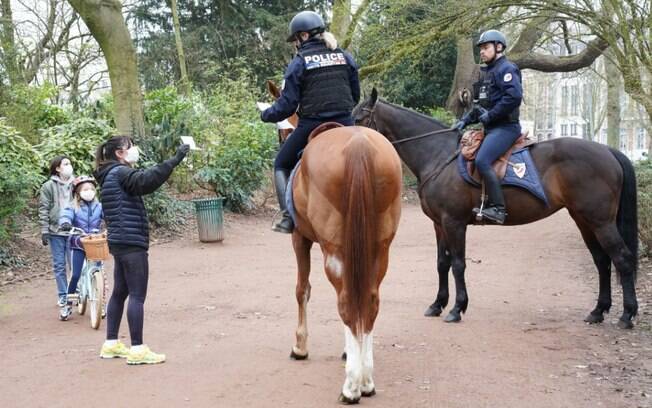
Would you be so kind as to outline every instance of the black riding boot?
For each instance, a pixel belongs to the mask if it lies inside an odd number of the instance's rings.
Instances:
[[[282,218],[272,229],[277,232],[286,233],[292,233],[294,226],[292,219],[288,211],[287,211],[285,198],[286,194],[286,190],[290,173],[286,170],[282,169],[276,169],[274,173],[274,180],[279,206],[281,210]]]
[[[504,197],[500,181],[494,171],[490,170],[488,174],[484,175],[483,179],[488,197],[488,201],[487,206],[484,207],[482,211],[482,219],[498,224],[502,225],[505,221],[507,215],[505,205]],[[477,216],[480,212],[480,208],[474,208],[473,211]]]

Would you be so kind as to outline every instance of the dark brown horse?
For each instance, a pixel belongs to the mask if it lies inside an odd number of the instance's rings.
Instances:
[[[339,127],[322,133],[309,143],[304,151],[301,163],[296,173],[292,189],[296,211],[296,226],[292,239],[298,267],[296,294],[299,310],[299,318],[295,344],[291,356],[297,360],[308,357],[307,340],[307,306],[310,296],[310,250],[314,242],[319,243],[323,254],[326,275],[336,291],[338,312],[345,326],[346,379],[342,389],[341,402],[355,403],[362,397],[374,394],[373,369],[373,337],[372,332],[379,308],[379,287],[388,267],[389,248],[398,226],[400,216],[402,179],[400,159],[390,143],[376,131],[363,127]]]
[[[638,248],[638,234],[635,173],[631,162],[620,152],[597,143],[573,138],[560,138],[532,145],[530,151],[539,173],[549,202],[548,206],[524,190],[506,186],[505,193],[508,216],[506,225],[525,224],[545,218],[565,207],[577,225],[599,271],[599,292],[597,305],[584,320],[590,323],[602,322],[611,305],[611,263],[615,265],[623,290],[623,302],[624,310],[619,322],[621,328],[631,328],[638,309],[635,288]],[[420,183],[419,192],[422,210],[434,223],[438,249],[437,262],[439,289],[435,300],[425,312],[425,316],[439,316],[448,303],[448,271],[452,267],[456,288],[456,302],[445,320],[449,322],[459,322],[469,303],[465,282],[465,246],[467,225],[475,223],[472,209],[480,203],[481,189],[472,187],[462,179],[454,162],[458,147],[459,134],[432,118],[378,99],[376,89],[354,112],[356,123],[376,129],[392,142],[403,161],[417,177]]]

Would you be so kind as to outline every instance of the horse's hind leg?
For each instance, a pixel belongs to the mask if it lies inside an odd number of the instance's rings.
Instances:
[[[451,256],[449,251],[446,247],[446,244],[441,227],[435,223],[435,228],[437,243],[437,269],[439,280],[439,286],[437,295],[435,301],[427,309],[424,314],[426,316],[439,316],[448,303],[449,297],[448,278],[448,274],[451,267]]]
[[[615,223],[611,223],[598,228],[594,232],[604,251],[608,254],[616,268],[620,276],[623,292],[623,302],[624,310],[619,322],[619,327],[624,328],[633,328],[631,320],[636,316],[638,310],[638,306],[635,289],[635,275],[636,261],[633,254],[630,252],[620,234]]]
[[[604,319],[604,313],[608,313],[612,304],[611,287],[611,259],[599,243],[594,233],[587,226],[576,220],[576,223],[582,235],[584,241],[592,256],[599,273],[599,293],[596,307],[590,313],[584,320],[586,323],[601,323]]]
[[[293,245],[296,257],[298,271],[297,275],[296,296],[298,304],[298,326],[296,332],[296,345],[292,348],[291,356],[293,359],[302,360],[308,358],[307,339],[308,335],[307,322],[307,304],[309,300],[311,287],[309,282],[310,266],[310,250],[313,243],[296,232],[292,236]]]

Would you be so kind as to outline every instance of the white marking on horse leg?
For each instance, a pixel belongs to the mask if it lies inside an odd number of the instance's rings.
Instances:
[[[311,288],[307,287],[304,293],[299,306],[299,324],[296,331],[296,344],[293,349],[294,354],[298,356],[304,357],[308,354],[307,345],[308,330],[307,325],[307,305],[309,297],[310,289]]]
[[[361,392],[366,394],[371,393],[376,388],[372,377],[373,373],[373,332],[363,335],[362,346],[362,373]]]
[[[342,394],[350,400],[358,400],[361,396],[361,392],[360,388],[362,377],[362,373],[361,346],[356,336],[354,336],[349,327],[345,325],[345,349],[347,356],[346,364],[345,366],[346,378],[342,390]]]
[[[335,255],[328,255],[326,259],[326,268],[331,271],[335,278],[339,278],[343,275],[342,274],[343,265],[339,258]]]

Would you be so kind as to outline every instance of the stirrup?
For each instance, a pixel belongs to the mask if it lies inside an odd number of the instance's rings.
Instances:
[[[499,225],[503,225],[505,221],[507,214],[505,210],[501,210],[494,206],[490,206],[486,208],[474,208],[473,212],[475,215],[476,221],[481,222],[488,221],[495,224]],[[495,217],[493,214],[495,211]]]

